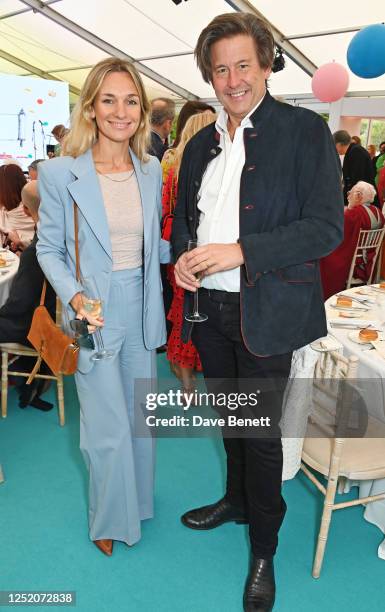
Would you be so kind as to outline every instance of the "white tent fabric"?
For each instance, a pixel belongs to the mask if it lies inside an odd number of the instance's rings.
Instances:
[[[382,22],[384,15],[383,0],[371,0],[369,4],[358,0],[329,0],[316,4],[309,4],[308,0],[293,0],[287,2],[224,0],[188,0],[176,5],[170,0],[55,0],[0,0],[0,72],[16,74],[30,74],[67,81],[74,95],[79,90],[90,67],[99,60],[111,54],[111,47],[139,61],[144,70],[150,69],[154,72],[146,75],[145,81],[150,97],[169,95],[178,100],[190,97],[213,98],[213,89],[203,82],[194,62],[193,51],[199,33],[215,15],[247,7],[261,13],[283,36],[284,42],[289,42],[316,67],[334,60],[346,66],[346,49],[355,32],[299,38],[298,35],[362,26]],[[311,76],[290,59],[286,57],[286,69],[271,76],[270,89],[274,95],[292,97],[303,93],[311,97]],[[385,75],[375,79],[362,79],[350,73],[349,92],[373,92],[377,95],[385,95]],[[68,30],[68,24],[72,30],[80,27],[78,34]],[[86,33],[88,41],[81,37]],[[294,34],[296,38],[288,41]]]

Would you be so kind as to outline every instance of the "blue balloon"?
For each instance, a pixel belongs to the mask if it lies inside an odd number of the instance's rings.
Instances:
[[[349,45],[347,51],[347,62],[351,71],[358,76],[364,78],[375,78],[380,76],[385,73],[385,24],[373,24],[361,30],[354,36]]]

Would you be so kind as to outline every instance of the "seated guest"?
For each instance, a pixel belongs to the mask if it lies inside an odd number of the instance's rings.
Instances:
[[[344,240],[331,254],[321,259],[320,264],[321,276],[325,300],[336,293],[345,289],[346,284],[352,260],[358,239],[360,230],[382,229],[385,221],[383,214],[376,206],[372,204],[376,195],[376,191],[372,185],[360,180],[348,193],[348,206],[345,210],[344,219]],[[364,283],[369,279],[374,251],[368,251],[365,256],[357,263],[352,277],[361,279]]]
[[[45,161],[42,159],[35,159],[28,167],[28,176],[29,180],[37,180],[38,178],[38,165],[39,163]]]
[[[13,251],[22,250],[30,244],[34,235],[34,221],[25,213],[23,205],[21,202],[21,192],[27,181],[21,168],[15,164],[0,165],[0,230],[6,238]]]
[[[44,276],[36,258],[36,247],[37,237],[35,232],[32,242],[21,255],[18,271],[13,281],[8,299],[0,309],[0,342],[14,342],[29,345],[27,338],[35,308],[39,305]],[[52,404],[41,400],[39,396],[47,387],[47,381],[43,379],[36,379],[29,385],[23,384],[20,389],[20,407],[24,407],[29,404],[42,410],[48,410],[52,408]],[[38,219],[38,209],[40,201],[37,189],[37,181],[31,181],[23,187],[21,194],[22,202],[25,212],[36,226]],[[48,283],[45,303],[53,319],[55,317],[56,303],[56,297],[52,288]],[[27,371],[31,371],[37,359],[23,357],[18,359],[12,369]],[[48,369],[44,363],[40,369],[40,373],[47,373]],[[17,378],[18,382],[22,378]]]

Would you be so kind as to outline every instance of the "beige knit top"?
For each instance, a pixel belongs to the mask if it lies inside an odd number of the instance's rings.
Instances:
[[[113,261],[113,271],[134,268],[141,266],[143,261],[143,218],[141,198],[138,184],[134,170],[124,172],[108,174],[98,174],[100,184],[104,202],[111,240]]]

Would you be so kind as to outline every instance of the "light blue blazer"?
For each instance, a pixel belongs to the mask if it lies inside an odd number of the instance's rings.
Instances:
[[[101,191],[91,152],[90,150],[77,158],[61,157],[39,164],[39,188],[41,199],[39,214],[37,256],[41,267],[63,304],[63,328],[70,334],[69,321],[76,316],[69,303],[75,294],[84,288],[76,279],[73,201],[77,202],[79,215],[79,241],[81,274],[86,285],[88,279],[95,286],[101,299],[107,306],[112,268],[112,252],[108,225]],[[166,341],[165,320],[159,264],[170,262],[170,244],[160,238],[161,196],[162,174],[159,161],[152,156],[147,163],[141,163],[131,150],[132,158],[141,196],[144,226],[143,266],[144,270],[143,330],[145,347],[151,351]],[[92,368],[91,351],[81,348],[78,365],[79,371],[85,373]]]

